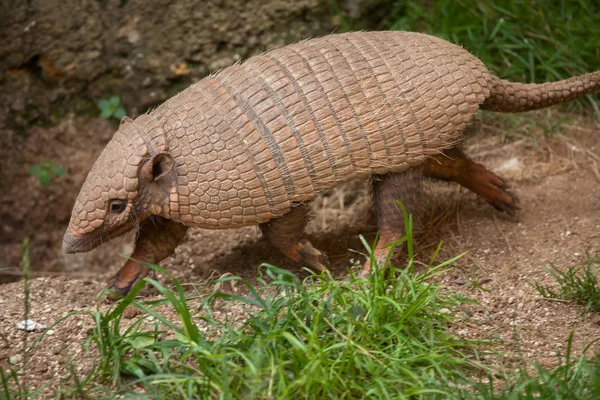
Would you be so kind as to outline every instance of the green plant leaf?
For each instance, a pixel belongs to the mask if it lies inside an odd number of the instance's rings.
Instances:
[[[115,95],[116,96],[111,96],[108,102],[112,107],[113,105],[113,109],[117,107],[120,103],[120,97]]]
[[[128,340],[134,348],[139,349],[140,349],[153,345],[155,342],[154,338],[147,336],[143,335],[139,335]]]
[[[52,174],[53,172],[54,176],[62,176],[65,174],[65,170],[62,167],[56,166],[52,169]]]
[[[51,178],[51,176],[50,171],[46,170],[42,170],[37,174],[38,176],[39,182],[42,187],[45,188],[49,185]]]
[[[38,165],[33,165],[27,170],[29,174],[34,175],[38,175],[41,170],[40,166]]]
[[[97,104],[99,109],[104,110],[108,108],[109,106],[109,101],[105,99],[100,99]]]
[[[127,115],[124,109],[120,107],[114,111],[112,116],[117,119],[120,120]]]
[[[102,109],[100,116],[100,118],[105,119],[109,119],[112,115],[112,111],[109,107]]]

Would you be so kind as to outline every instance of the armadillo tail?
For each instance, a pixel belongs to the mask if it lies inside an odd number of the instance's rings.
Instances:
[[[586,74],[555,82],[551,82],[539,84],[527,84],[510,82],[493,76],[492,86],[490,95],[481,106],[481,109],[494,111],[507,112],[522,112],[546,107],[566,102],[588,93],[600,90],[600,71]]]

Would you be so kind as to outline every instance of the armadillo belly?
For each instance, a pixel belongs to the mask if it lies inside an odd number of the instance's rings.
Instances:
[[[294,204],[312,199],[318,192],[352,179],[391,172],[400,172],[422,163],[427,156],[453,145],[489,93],[487,88],[490,75],[481,62],[459,47],[426,35],[402,32],[374,32],[335,35],[294,44],[256,56],[199,81],[136,122],[138,129],[145,131],[151,141],[163,135],[167,150],[175,160],[178,178],[177,193],[171,194],[171,217],[188,225],[214,229],[221,229],[258,224],[287,213]]]

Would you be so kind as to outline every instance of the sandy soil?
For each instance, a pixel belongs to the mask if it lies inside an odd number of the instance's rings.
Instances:
[[[484,115],[481,132],[467,141],[466,148],[472,157],[508,180],[520,198],[523,209],[515,219],[498,213],[473,194],[455,185],[432,183],[427,185],[426,219],[416,247],[421,260],[428,260],[439,241],[445,242],[440,260],[468,251],[440,281],[445,289],[462,292],[480,304],[457,311],[458,321],[453,328],[460,335],[472,338],[488,339],[500,344],[497,348],[505,356],[490,358],[490,364],[512,365],[524,357],[551,367],[565,350],[568,335],[574,329],[574,350],[578,354],[586,344],[600,337],[600,321],[595,314],[582,315],[582,307],[571,303],[541,299],[531,282],[553,283],[544,267],[551,262],[560,267],[583,264],[587,253],[600,252],[600,129],[597,116],[571,116],[554,109],[532,113],[522,117]],[[45,129],[34,137],[3,139],[17,141],[22,151],[11,159],[13,170],[0,172],[0,177],[10,188],[0,203],[0,216],[3,222],[0,234],[1,267],[10,268],[2,274],[5,281],[19,277],[20,244],[23,237],[30,236],[33,275],[38,277],[31,281],[30,318],[47,326],[73,310],[107,309],[108,305],[96,301],[97,294],[122,262],[117,254],[131,251],[131,235],[115,240],[89,254],[66,256],[60,253],[60,238],[67,222],[72,203],[87,170],[114,128],[106,122],[71,120],[58,127]],[[25,360],[20,356],[25,333],[15,327],[24,316],[24,294],[22,281],[1,285],[0,297],[0,367],[7,369],[9,360],[20,367],[26,362],[25,377],[34,387],[49,379],[69,376],[69,363],[73,362],[79,372],[86,372],[97,356],[81,349],[93,323],[89,316],[82,315],[68,319],[54,328]],[[300,267],[289,262],[261,238],[256,227],[230,231],[191,231],[172,257],[162,264],[183,282],[192,283],[231,273],[254,281],[259,263],[268,262],[305,275]],[[315,205],[316,216],[309,226],[309,236],[314,245],[328,253],[334,275],[343,277],[351,260],[361,257],[348,249],[361,250],[358,233],[373,238],[375,232],[365,182],[355,182],[325,194]],[[35,180],[18,169],[41,157],[67,167],[69,173],[42,191]],[[545,122],[554,135],[550,140],[543,134]],[[510,120],[517,131],[505,133],[508,123],[502,121]],[[30,344],[40,333],[30,333],[26,339]],[[600,353],[600,344],[590,347],[591,354]],[[485,290],[471,285],[477,280]],[[50,150],[49,142],[59,143]],[[563,121],[551,126],[549,121]]]

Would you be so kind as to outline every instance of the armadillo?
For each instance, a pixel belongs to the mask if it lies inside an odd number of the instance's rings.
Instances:
[[[111,280],[109,287],[122,296],[149,272],[140,262],[158,263],[173,253],[189,228],[226,229],[258,224],[264,236],[288,258],[319,271],[327,268],[327,257],[307,240],[303,232],[309,217],[308,204],[317,194],[349,180],[371,177],[376,220],[381,234],[375,257],[387,254],[386,244],[404,236],[404,222],[396,201],[401,200],[410,212],[417,212],[422,199],[421,184],[423,176],[456,182],[475,192],[499,210],[512,214],[520,208],[517,197],[508,191],[505,181],[465,156],[458,146],[479,109],[507,112],[527,111],[562,103],[600,88],[600,71],[552,83],[534,84],[512,83],[493,76],[480,60],[461,47],[432,36],[409,32],[363,32],[332,35],[296,43],[255,56],[196,82],[152,111],[133,120],[124,117],[117,132],[95,162],[77,197],[62,248],[67,253],[85,252],[131,229],[138,230],[132,256]]]

